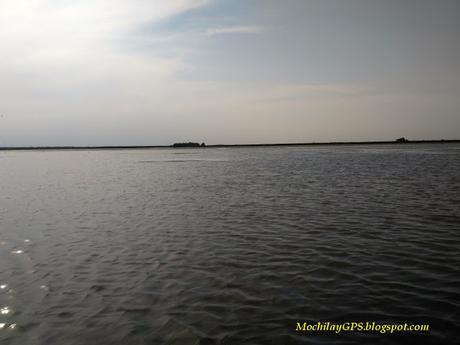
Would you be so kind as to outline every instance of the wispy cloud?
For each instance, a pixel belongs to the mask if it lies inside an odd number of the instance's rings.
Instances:
[[[117,46],[121,40],[128,41],[139,36],[138,29],[144,25],[152,25],[162,20],[179,14],[191,9],[205,5],[209,0],[163,0],[159,1],[139,0],[126,1],[118,0],[96,0],[90,1],[78,0],[68,1],[60,3],[52,0],[3,0],[0,6],[0,37],[3,65],[10,63],[16,64],[25,63],[29,68],[34,64],[70,64],[76,60],[80,62],[90,54],[92,58],[101,54],[105,60],[108,55],[118,58],[122,47]]]
[[[247,26],[237,26],[223,27],[211,28],[206,31],[206,35],[210,35],[210,36],[214,35],[227,34],[253,34],[260,33],[267,30],[267,28],[262,26],[258,26],[251,25]]]

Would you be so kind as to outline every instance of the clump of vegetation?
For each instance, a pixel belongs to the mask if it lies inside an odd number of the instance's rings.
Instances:
[[[204,142],[200,144],[201,143],[193,142],[186,142],[182,143],[175,143],[171,146],[174,147],[204,147],[206,146]]]

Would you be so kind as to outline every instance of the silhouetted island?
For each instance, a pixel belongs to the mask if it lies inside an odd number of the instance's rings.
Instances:
[[[410,141],[404,137],[402,137],[395,140],[397,141],[395,142],[400,143],[406,143]]]
[[[174,147],[180,147],[178,148],[185,147],[205,147],[205,143],[204,142],[200,144],[196,142],[186,142],[182,143],[175,143],[171,146]]]

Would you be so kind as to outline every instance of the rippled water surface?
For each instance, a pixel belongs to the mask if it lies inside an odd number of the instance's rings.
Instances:
[[[0,344],[277,344],[445,344],[458,342],[460,295],[460,144],[404,145],[385,146],[295,147],[159,150],[54,151],[0,152]],[[295,331],[296,321],[371,321],[391,323],[430,323],[430,332],[389,334],[367,333],[307,333]]]

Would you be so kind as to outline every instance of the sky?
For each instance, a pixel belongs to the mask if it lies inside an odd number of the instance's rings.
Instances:
[[[183,141],[196,141],[210,144],[390,140],[404,136],[409,139],[460,139],[460,0],[110,0],[0,0],[0,146],[109,145],[166,145]]]

